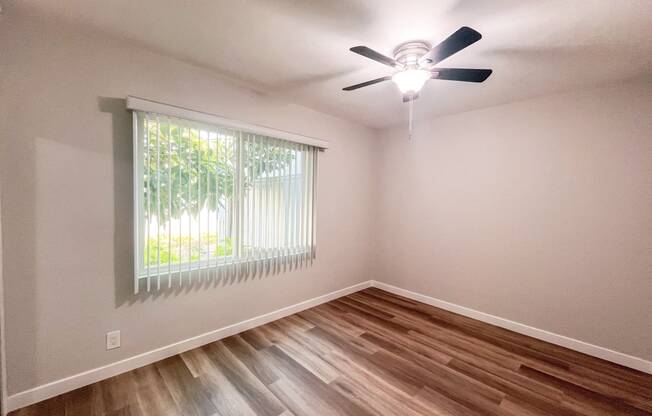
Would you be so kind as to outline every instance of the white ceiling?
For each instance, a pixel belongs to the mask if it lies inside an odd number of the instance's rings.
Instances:
[[[419,118],[458,112],[601,83],[649,75],[652,71],[652,0],[250,0],[20,0],[16,6],[24,7],[118,37],[126,38],[157,51],[203,66],[248,83],[255,89],[279,95],[297,103],[378,128],[405,122],[407,110],[394,84],[387,82],[352,92],[341,91],[342,87],[392,73],[392,69],[349,52],[348,47],[363,44],[389,55],[396,45],[406,40],[423,39],[435,44],[463,25],[469,26],[484,34],[482,40],[443,62],[441,66],[492,68],[495,73],[483,84],[432,80],[424,89],[415,107]]]

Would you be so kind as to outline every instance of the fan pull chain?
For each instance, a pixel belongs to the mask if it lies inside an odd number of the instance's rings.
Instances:
[[[413,109],[414,99],[409,100],[409,134],[408,138],[410,142],[412,140],[413,128]]]

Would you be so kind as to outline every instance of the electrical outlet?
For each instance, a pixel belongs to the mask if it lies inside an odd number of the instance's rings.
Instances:
[[[120,330],[115,330],[117,331],[113,331],[106,333],[106,349],[109,350],[119,348],[121,343],[120,334]]]

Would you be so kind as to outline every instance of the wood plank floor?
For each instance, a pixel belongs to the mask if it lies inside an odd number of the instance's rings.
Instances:
[[[165,415],[249,415],[282,416],[319,415],[437,415],[441,416],[510,415],[598,416],[603,415],[652,415],[652,376],[632,370],[372,288],[362,291],[188,352],[71,392],[15,412],[11,416],[44,415],[88,416]]]

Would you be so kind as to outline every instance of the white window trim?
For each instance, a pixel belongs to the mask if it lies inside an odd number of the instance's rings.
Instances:
[[[327,149],[329,144],[327,141],[271,128],[225,118],[217,115],[197,111],[131,96],[127,96],[127,109],[134,111],[133,124],[133,137],[137,139],[139,128],[136,112],[143,112],[159,114],[180,119],[188,120],[212,126],[231,128],[243,132],[271,137],[310,146],[320,151]],[[220,270],[243,264],[259,264],[263,265],[271,260],[278,260],[280,265],[289,265],[290,269],[299,265],[304,261],[312,261],[315,257],[315,236],[316,232],[314,228],[316,220],[316,194],[312,193],[313,215],[312,219],[313,227],[313,245],[309,247],[302,246],[294,248],[293,252],[284,256],[280,256],[272,254],[254,259],[235,259],[229,256],[223,258],[223,263],[212,265],[206,262],[199,261],[173,266],[168,271],[162,271],[156,275],[159,283],[161,279],[170,278],[175,274],[208,270]],[[141,265],[137,263],[138,259],[134,258],[134,274],[135,294],[139,291],[140,281],[153,277],[155,273],[144,273]],[[136,160],[144,157],[141,146],[134,139],[134,170],[133,174],[134,182],[140,180],[142,173]],[[139,207],[137,201],[141,198],[138,190],[134,185],[134,219],[139,217]],[[134,229],[134,247],[138,247],[141,243],[140,239],[142,231]],[[312,180],[316,182],[316,171]]]
[[[329,142],[324,140],[268,127],[222,117],[222,116],[149,100],[132,96],[126,97],[127,109],[162,114],[174,117],[233,128],[245,132],[278,138],[293,142],[309,145],[324,150],[329,147]]]

